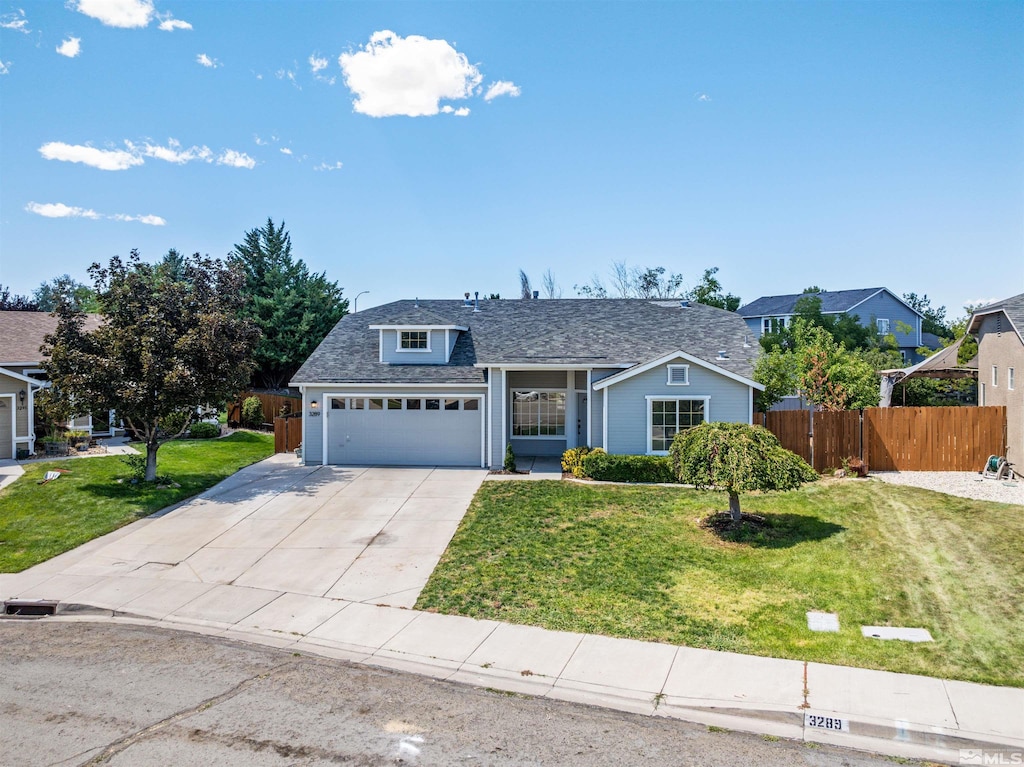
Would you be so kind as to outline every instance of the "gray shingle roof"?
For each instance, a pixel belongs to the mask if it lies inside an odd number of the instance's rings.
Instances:
[[[1009,318],[1022,342],[1024,342],[1024,293],[1022,293],[976,309],[968,328],[972,333],[975,328],[975,319],[979,315],[986,314],[1001,310]]]
[[[826,291],[816,294],[797,294],[761,297],[739,308],[738,313],[744,317],[756,317],[786,315],[791,314],[797,301],[806,295],[815,295],[821,299],[821,309],[823,313],[840,313],[848,311],[881,290],[891,292],[884,288],[875,287],[862,289],[835,291]]]
[[[296,384],[336,383],[484,383],[484,371],[475,364],[513,365],[520,364],[584,365],[598,367],[633,366],[678,350],[750,379],[757,346],[741,318],[735,313],[694,303],[683,309],[679,304],[635,299],[545,299],[541,300],[481,300],[478,313],[458,300],[425,300],[396,302],[344,316],[292,378]],[[368,326],[384,324],[413,324],[409,318],[423,316],[425,324],[460,325],[470,329],[460,333],[448,365],[390,365],[379,362],[379,334]],[[717,360],[718,351],[725,351],[729,359]]]
[[[54,332],[58,321],[57,317],[45,312],[15,311],[0,311],[0,364],[25,363],[36,363],[45,359],[40,349],[46,335]],[[98,328],[102,321],[102,315],[94,314],[86,314],[83,327],[87,332]]]

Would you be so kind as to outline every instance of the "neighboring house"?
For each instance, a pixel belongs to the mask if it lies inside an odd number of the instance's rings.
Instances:
[[[1005,405],[1007,418],[1007,445],[1006,456],[1018,474],[1024,474],[1024,386],[1020,379],[1024,366],[1024,293],[977,309],[973,314],[968,325],[968,332],[978,337],[978,405]]]
[[[796,303],[800,299],[812,295],[821,299],[821,310],[823,315],[837,315],[846,314],[857,317],[861,325],[874,328],[878,334],[893,334],[902,357],[908,363],[914,363],[924,358],[915,351],[923,345],[922,326],[923,316],[886,287],[836,291],[823,291],[816,294],[797,294],[761,297],[739,308],[738,312],[744,319],[755,340],[774,327],[786,327],[792,323]],[[903,326],[909,326],[908,332]]]
[[[47,313],[19,311],[0,311],[0,460],[35,452],[35,398],[40,390],[48,385],[42,365],[43,356],[40,350],[46,335],[56,330],[57,318]],[[99,436],[110,433],[110,416],[83,416],[75,419],[71,426]],[[85,325],[88,331],[100,324],[100,315],[87,315]]]
[[[518,456],[559,455],[570,446],[600,446],[613,453],[666,454],[675,432],[708,420],[751,423],[754,391],[764,387],[752,380],[752,360],[758,349],[746,341],[747,329],[737,314],[688,302],[629,299],[466,300],[399,301],[343,317],[293,377],[303,396],[303,459],[308,464],[465,465],[501,468],[508,443]]]

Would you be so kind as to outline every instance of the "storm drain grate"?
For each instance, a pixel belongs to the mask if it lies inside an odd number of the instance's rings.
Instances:
[[[44,616],[55,615],[57,610],[58,601],[54,600],[8,600],[4,602],[4,616],[19,617],[40,617]]]

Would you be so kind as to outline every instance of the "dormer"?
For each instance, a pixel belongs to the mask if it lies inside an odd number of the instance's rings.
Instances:
[[[468,331],[466,326],[450,325],[372,325],[368,328],[379,332],[379,361],[386,364],[399,365],[442,365],[448,363],[460,332]]]

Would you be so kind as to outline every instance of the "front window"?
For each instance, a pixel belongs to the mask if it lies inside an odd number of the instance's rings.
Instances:
[[[429,350],[429,336],[428,331],[400,331],[400,349],[405,350]]]
[[[878,333],[884,335],[889,334],[890,330],[890,323],[889,319],[877,319],[876,321]]]
[[[786,317],[763,317],[763,333],[767,334],[774,332],[778,332],[785,329],[786,325]]]
[[[992,387],[998,387],[998,367],[994,365],[992,367]]]
[[[512,436],[520,437],[541,436],[565,436],[565,418],[566,396],[565,391],[512,391]]]
[[[1007,387],[1010,391],[1015,389],[1015,372],[1014,368],[1010,367],[1007,372]]]
[[[668,452],[675,435],[681,431],[685,431],[704,422],[706,418],[707,403],[705,399],[651,399],[650,416],[650,452],[655,453]]]

